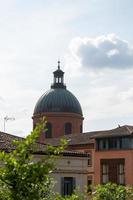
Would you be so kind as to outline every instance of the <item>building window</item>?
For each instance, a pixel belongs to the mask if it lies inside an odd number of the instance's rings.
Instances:
[[[121,141],[121,145],[122,149],[127,149],[131,148],[131,138],[122,138]]]
[[[92,192],[92,178],[93,177],[89,176],[87,178],[87,192],[90,193]]]
[[[102,164],[102,183],[105,184],[109,181],[109,168],[108,164]]]
[[[131,138],[131,149],[133,149],[133,138]]]
[[[91,151],[86,151],[86,150],[83,152],[88,154],[88,166],[92,166],[92,156],[90,152]]]
[[[70,123],[66,123],[65,126],[65,135],[71,134],[72,132],[72,124]]]
[[[103,149],[106,149],[107,145],[107,140],[103,140],[102,143],[103,141]]]
[[[80,133],[84,132],[83,131],[83,128],[81,123],[80,128]]]
[[[104,183],[110,182],[118,184],[120,184],[124,185],[125,181],[125,175],[124,171],[125,161],[124,159],[105,159],[101,160],[101,183],[106,184]]]
[[[124,185],[125,181],[125,177],[124,168],[124,164],[122,163],[118,165],[118,183],[122,185]]]
[[[132,149],[133,147],[133,138],[125,137],[121,138],[114,138],[102,139],[104,138],[100,139],[96,139],[96,146],[97,150],[107,150],[122,149]]]
[[[92,166],[92,158],[91,154],[88,154],[88,166]]]
[[[100,150],[107,150],[108,148],[108,140],[106,139],[99,139],[101,140],[97,140],[97,149]]]
[[[72,194],[74,191],[76,183],[75,182],[75,178],[73,177],[62,177],[61,180],[61,192],[62,196],[65,196],[72,195]]]
[[[117,138],[110,138],[109,141],[109,149],[117,149]]]
[[[52,138],[52,124],[48,122],[46,125],[46,129],[47,129],[45,132],[45,138]]]

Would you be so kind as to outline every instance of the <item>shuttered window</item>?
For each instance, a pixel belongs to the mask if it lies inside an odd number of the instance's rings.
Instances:
[[[75,177],[62,177],[61,180],[61,195],[64,196],[72,195],[72,194],[74,191],[76,185],[76,181]]]
[[[108,164],[103,164],[102,167],[102,183],[105,184],[109,181],[109,169]]]
[[[125,177],[124,168],[124,164],[122,163],[118,165],[118,183],[124,185],[125,183]]]

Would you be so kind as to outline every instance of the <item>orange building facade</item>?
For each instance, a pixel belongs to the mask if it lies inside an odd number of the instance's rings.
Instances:
[[[96,151],[94,155],[94,184],[96,185],[100,183],[114,182],[115,183],[125,185],[132,185],[133,187],[133,150],[123,150],[119,151],[120,150],[116,151],[102,152],[98,152]]]
[[[95,135],[94,136],[95,140],[95,144],[94,165],[94,183],[95,185],[100,183],[103,184],[109,182],[113,182],[118,184],[127,185],[132,185],[133,187],[133,127],[131,126],[126,126],[119,127],[115,129],[107,131],[103,133],[102,132]]]

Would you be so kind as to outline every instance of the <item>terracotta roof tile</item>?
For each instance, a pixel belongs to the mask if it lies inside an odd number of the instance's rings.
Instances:
[[[57,138],[46,139],[45,142],[46,144],[50,144],[54,146],[58,146],[60,144],[60,140],[62,139],[66,139],[68,141],[68,145],[81,145],[90,144],[94,143],[94,139],[90,138],[93,134],[93,132],[89,132],[87,133],[73,134],[67,135]]]
[[[124,126],[118,127],[114,129],[101,131],[85,132],[87,133],[73,134],[67,135],[57,138],[46,139],[45,142],[46,144],[50,144],[54,146],[58,146],[60,144],[60,140],[63,138],[67,140],[68,140],[68,145],[85,145],[94,143],[94,139],[96,138],[111,137],[119,137],[123,136],[132,135],[133,133],[133,126],[125,125]]]
[[[37,143],[38,152],[39,151],[41,151],[45,149],[47,143],[48,144],[55,146],[59,146],[60,144],[60,140],[63,138],[67,140],[68,140],[68,145],[72,146],[81,145],[93,144],[95,139],[96,138],[115,137],[128,136],[133,135],[133,126],[125,125],[124,126],[118,127],[114,129],[101,131],[85,132],[87,133],[74,134],[66,135],[62,137],[57,138],[45,139],[45,144],[41,143]],[[7,150],[9,151],[15,149],[15,146],[12,144],[13,140],[20,140],[24,139],[24,138],[9,134],[8,133],[0,132],[0,150]]]
[[[15,149],[15,146],[13,144],[13,140],[23,140],[24,138],[9,134],[8,133],[0,132],[0,150],[4,150],[5,151],[10,152],[10,151]],[[75,151],[66,151],[66,150],[61,154],[64,156],[84,157],[88,157],[88,154],[86,153]],[[37,143],[35,143],[37,144],[33,146],[33,147],[35,151],[34,153],[37,154],[45,154],[46,145],[45,144]]]
[[[15,148],[15,146],[13,144],[13,140],[21,140],[24,138],[20,137],[10,134],[4,132],[0,132],[0,150],[10,150]]]
[[[116,137],[129,136],[133,134],[133,126],[125,125],[124,126],[120,126],[114,129],[109,130],[101,131],[96,132],[91,138],[101,138],[105,137],[103,138],[108,137]]]

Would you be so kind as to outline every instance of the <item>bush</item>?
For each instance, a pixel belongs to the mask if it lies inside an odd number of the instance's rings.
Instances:
[[[95,191],[93,195],[92,200],[129,200],[133,198],[133,189],[130,187],[126,187],[124,186],[111,183],[107,183],[106,185],[100,185],[96,186]]]

